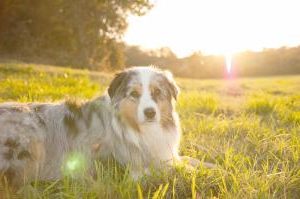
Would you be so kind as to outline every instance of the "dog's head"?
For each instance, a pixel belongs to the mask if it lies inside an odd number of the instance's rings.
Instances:
[[[164,127],[173,126],[175,121],[173,117],[174,105],[173,101],[176,101],[179,90],[170,72],[157,69],[153,67],[134,67],[117,74],[111,83],[108,89],[108,93],[111,99],[112,103],[116,109],[122,121],[136,130],[139,130],[142,125],[160,124]]]

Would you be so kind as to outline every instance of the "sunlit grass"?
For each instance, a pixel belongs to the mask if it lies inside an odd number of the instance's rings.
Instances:
[[[263,96],[256,96],[248,100],[247,109],[246,107],[247,112],[252,112],[261,115],[269,114],[273,112],[275,108],[275,102],[271,99],[267,97]]]
[[[300,194],[300,77],[290,77],[251,78],[235,80],[233,88],[239,92],[229,92],[223,80],[200,80],[178,79],[182,92],[179,98],[177,109],[181,117],[182,131],[181,154],[186,155],[217,164],[216,169],[199,168],[195,170],[189,170],[180,165],[168,172],[153,171],[152,175],[135,182],[130,178],[127,168],[123,168],[112,160],[100,162],[95,162],[95,176],[82,176],[74,179],[67,175],[59,181],[38,182],[27,185],[17,192],[7,190],[4,186],[0,187],[0,196],[15,195],[20,198],[194,198],[297,198]],[[55,101],[65,99],[67,96],[88,99],[101,93],[107,85],[107,81],[101,81],[112,77],[92,75],[87,72],[76,72],[72,70],[56,69],[46,72],[47,68],[39,69],[32,65],[31,67],[12,64],[8,65],[2,64],[0,68],[0,101]],[[67,167],[72,173],[83,160],[77,156],[72,156],[67,163]]]
[[[195,91],[188,91],[190,92],[185,92],[184,95],[180,96],[180,99],[178,103],[178,108],[182,113],[186,113],[188,114],[192,113],[205,114],[212,114],[217,110],[218,106],[218,96],[211,93]]]
[[[4,65],[0,67],[0,101],[9,101],[16,100],[21,102],[36,101],[55,101],[60,100],[66,97],[91,98],[97,93],[101,93],[105,89],[94,82],[90,81],[89,77],[87,73],[76,74],[70,70],[65,70],[64,72],[48,73],[42,71],[34,70],[31,66],[27,66],[21,67],[18,65]]]

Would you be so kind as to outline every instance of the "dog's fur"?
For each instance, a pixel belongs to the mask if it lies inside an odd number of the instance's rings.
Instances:
[[[19,184],[35,178],[45,180],[61,178],[63,165],[69,154],[76,152],[82,154],[89,163],[96,159],[111,156],[121,164],[130,165],[132,177],[136,178],[143,174],[150,166],[158,167],[162,164],[171,164],[180,159],[178,152],[180,137],[179,119],[174,107],[179,91],[171,73],[151,67],[134,67],[117,74],[111,83],[105,95],[94,100],[79,104],[69,101],[57,104],[40,104],[35,103],[27,104],[8,103],[0,105],[0,169],[1,175],[6,177],[13,184]],[[148,110],[148,118],[145,110]]]

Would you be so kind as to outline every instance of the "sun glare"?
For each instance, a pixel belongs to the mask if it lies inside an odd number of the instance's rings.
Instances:
[[[227,53],[226,55],[225,53],[225,60],[227,61],[225,61],[227,72],[227,74],[230,74],[231,73],[232,65],[232,54],[231,53]]]
[[[164,47],[169,47],[180,57],[188,56],[195,51],[200,51],[209,54],[225,54],[228,47],[236,52],[247,50],[261,50],[264,48],[273,48],[284,46],[294,46],[300,43],[300,26],[295,26],[300,18],[299,5],[298,1],[288,0],[280,0],[276,1],[268,0],[263,1],[259,0],[228,0],[224,1],[216,0],[153,0],[154,4],[154,8],[146,15],[142,17],[129,17],[129,27],[124,38],[127,43],[131,45],[138,45],[144,48],[149,49]],[[227,69],[230,71],[231,67],[228,65]]]

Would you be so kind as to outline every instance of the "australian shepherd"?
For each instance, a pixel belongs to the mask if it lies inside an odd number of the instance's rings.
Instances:
[[[170,72],[160,70],[153,67],[133,67],[117,74],[102,97],[80,104],[69,101],[62,103],[32,103],[28,104],[8,103],[0,105],[0,174],[4,176],[13,184],[19,184],[34,179],[48,180],[61,178],[63,167],[71,153],[72,154],[80,153],[89,164],[94,160],[111,156],[122,165],[130,165],[130,172],[135,179],[146,173],[150,166],[158,167],[163,164],[169,165],[176,161],[180,161],[178,150],[180,138],[180,126],[178,116],[175,110],[175,103],[179,90]]]

